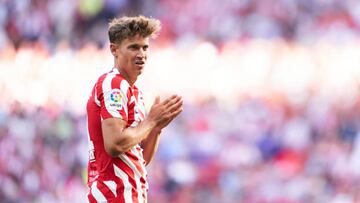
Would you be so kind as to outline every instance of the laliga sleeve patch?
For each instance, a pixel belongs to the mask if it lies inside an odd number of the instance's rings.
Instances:
[[[122,107],[122,94],[120,90],[118,89],[113,89],[110,94],[109,106],[118,110],[120,110]]]

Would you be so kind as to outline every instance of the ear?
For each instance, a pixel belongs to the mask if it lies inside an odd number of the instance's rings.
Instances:
[[[112,54],[112,55],[116,57],[116,51],[118,47],[116,44],[112,43],[110,43],[110,50]]]

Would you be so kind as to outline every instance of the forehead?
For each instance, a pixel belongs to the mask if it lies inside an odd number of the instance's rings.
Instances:
[[[148,45],[149,43],[149,37],[143,37],[139,35],[136,35],[136,36],[129,38],[124,39],[121,43],[122,46],[127,46],[131,44],[144,45]]]

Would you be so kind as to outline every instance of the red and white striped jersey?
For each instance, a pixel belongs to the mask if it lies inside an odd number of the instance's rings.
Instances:
[[[93,88],[92,92],[87,104],[89,153],[88,174],[88,186],[89,188],[88,199],[90,203],[97,202],[101,202],[142,203],[147,202],[147,196],[148,184],[146,179],[147,175],[145,167],[145,162],[143,158],[142,149],[138,144],[128,151],[116,157],[111,157],[105,150],[101,126],[102,120],[109,118],[120,118],[127,122],[127,127],[133,127],[139,124],[145,118],[145,108],[142,94],[136,86],[130,87],[128,82],[124,79],[115,67],[110,72],[100,76]]]

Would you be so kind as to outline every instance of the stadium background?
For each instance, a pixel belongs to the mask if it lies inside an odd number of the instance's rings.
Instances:
[[[360,1],[356,0],[223,0],[142,0],[0,0],[0,203],[34,202],[84,202],[87,149],[85,103],[96,78],[111,68],[112,59],[107,47],[107,19],[117,16],[141,14],[158,18],[162,21],[162,33],[152,44],[149,62],[139,82],[145,94],[148,108],[156,94],[164,96],[173,92],[183,95],[185,103],[184,112],[163,134],[156,158],[149,167],[150,203],[173,203],[306,202],[351,203],[360,201]]]

